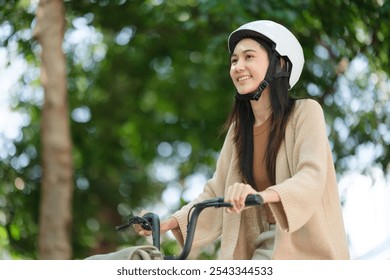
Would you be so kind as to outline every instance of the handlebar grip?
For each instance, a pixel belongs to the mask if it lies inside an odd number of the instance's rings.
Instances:
[[[264,202],[264,201],[261,195],[255,194],[250,194],[252,195],[248,195],[245,202],[245,206],[261,206]]]

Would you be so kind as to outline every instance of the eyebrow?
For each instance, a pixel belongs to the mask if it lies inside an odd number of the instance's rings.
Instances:
[[[257,51],[252,49],[248,49],[246,50],[245,50],[241,53],[255,52]],[[239,56],[235,53],[234,52],[231,56],[231,57],[235,56]]]

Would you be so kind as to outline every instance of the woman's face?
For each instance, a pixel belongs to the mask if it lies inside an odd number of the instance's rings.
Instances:
[[[254,40],[249,38],[243,39],[237,44],[231,57],[230,75],[238,93],[243,94],[247,94],[255,91],[266,75],[269,63],[267,52],[259,43]]]

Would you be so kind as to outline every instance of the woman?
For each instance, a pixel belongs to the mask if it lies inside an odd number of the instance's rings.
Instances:
[[[302,71],[304,60],[302,48],[293,34],[280,24],[270,21],[261,20],[248,23],[235,30],[229,37],[228,44],[231,57],[230,76],[237,91],[235,104],[228,122],[228,132],[218,160],[215,173],[205,186],[203,191],[198,197],[178,211],[160,225],[162,233],[171,230],[180,243],[185,240],[188,212],[193,204],[213,197],[222,196],[234,206],[229,209],[206,209],[199,218],[193,248],[204,246],[220,238],[221,240],[220,259],[349,259],[349,254],[342,216],[333,161],[327,137],[323,111],[318,103],[310,99],[294,100],[288,93],[298,80]],[[244,202],[247,194],[260,194],[265,204],[261,207],[244,208]],[[150,234],[142,230],[139,234]]]

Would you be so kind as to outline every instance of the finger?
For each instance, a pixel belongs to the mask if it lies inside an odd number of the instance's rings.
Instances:
[[[239,207],[241,212],[245,207],[245,203],[247,195],[247,192],[243,192],[245,193],[241,194],[239,202]]]
[[[143,230],[141,230],[138,234],[142,236],[150,236],[151,235],[151,231]]]
[[[241,198],[239,197],[235,198],[234,201],[233,206],[234,204],[233,210],[234,212],[239,213],[241,212],[243,207],[242,208]]]
[[[245,208],[245,202],[247,195],[254,192],[253,188],[250,185],[242,183],[236,183],[231,186],[228,189],[225,195],[225,201],[231,203],[232,207],[230,212],[234,212],[239,213]]]
[[[139,234],[140,234],[140,231],[142,231],[142,226],[141,228],[138,224],[134,224],[133,227],[135,232]]]
[[[240,198],[236,196],[236,197],[233,198],[233,210],[238,213],[239,211],[240,213],[240,207],[241,209],[240,202]]]
[[[234,184],[234,185],[230,187],[225,197],[225,201],[228,202],[233,206],[229,208],[227,208],[228,213],[230,213],[235,212],[235,213],[239,212],[238,206],[237,195],[239,191],[239,186],[238,184]]]

